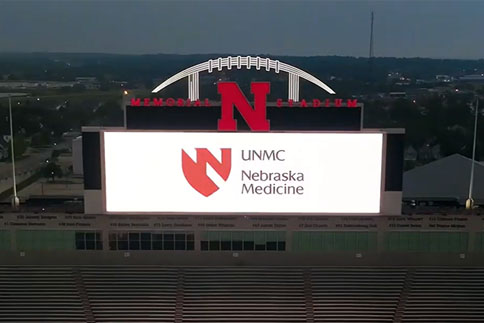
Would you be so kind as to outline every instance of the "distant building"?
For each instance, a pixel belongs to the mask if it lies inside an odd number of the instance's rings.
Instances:
[[[64,132],[62,135],[63,138],[67,140],[72,140],[76,138],[81,135],[81,133],[77,131],[71,131],[67,132]]]
[[[76,81],[77,84],[82,85],[87,89],[98,89],[100,88],[100,84],[97,79],[96,77],[76,77],[75,81]]]
[[[83,83],[92,83],[97,82],[97,78],[95,77],[77,77],[75,78],[76,82]]]
[[[388,81],[392,81],[401,80],[403,77],[401,73],[399,72],[391,72],[387,74],[387,79]]]
[[[116,86],[122,87],[126,87],[128,86],[128,82],[126,81],[111,81],[111,84],[118,85]]]
[[[454,154],[408,171],[404,173],[403,180],[403,197],[404,201],[412,201],[428,203],[452,203],[464,205],[468,197],[471,165],[473,160],[458,154]],[[475,172],[473,196],[476,204],[480,204],[484,203],[484,165],[476,161],[475,168]]]
[[[439,82],[448,83],[452,81],[452,77],[448,75],[436,75],[435,78],[436,81]]]
[[[76,138],[80,136],[81,134],[80,132],[72,131],[68,132],[64,132],[62,135],[62,137],[67,143],[71,143],[71,146],[69,147],[72,151],[72,144]]]
[[[73,171],[73,175],[77,176],[79,175],[83,175],[83,171],[82,150],[82,136],[78,136],[78,137],[72,140],[72,159]]]
[[[407,97],[407,93],[405,92],[389,92],[389,97],[394,98],[405,98]]]
[[[77,82],[70,82],[48,81],[0,81],[0,88],[18,90],[31,89],[44,88],[53,89],[57,89],[67,87],[73,87]]]
[[[484,82],[484,74],[476,74],[474,75],[465,75],[459,78],[460,81],[465,82],[477,82],[479,83]]]

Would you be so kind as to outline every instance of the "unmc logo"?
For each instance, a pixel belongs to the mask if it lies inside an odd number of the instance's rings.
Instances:
[[[182,167],[184,175],[190,185],[201,194],[207,197],[216,192],[219,188],[207,174],[207,164],[211,166],[220,177],[225,181],[228,179],[231,168],[231,148],[221,148],[222,157],[221,162],[216,159],[208,149],[204,148],[196,148],[196,163],[182,148]]]

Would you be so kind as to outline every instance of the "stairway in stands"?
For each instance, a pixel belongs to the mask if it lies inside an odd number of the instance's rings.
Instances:
[[[86,319],[80,296],[78,292],[71,268],[55,267],[0,267],[0,322],[86,322]]]
[[[140,322],[214,322],[261,323],[308,322],[484,322],[484,269],[446,268],[376,268],[350,267],[342,268],[320,267],[191,267],[103,266],[81,267],[0,267],[0,322]]]
[[[392,322],[405,280],[406,271],[402,269],[342,268],[313,268],[312,273],[312,281],[314,316],[314,322]]]
[[[257,268],[191,268],[185,270],[185,279],[183,303],[183,322],[306,322],[306,316],[303,275],[301,269]]]
[[[415,271],[413,280],[403,314],[402,322],[484,322],[484,269],[477,269],[423,268]]]
[[[94,317],[96,322],[175,322],[175,315],[177,280],[177,270],[171,268],[149,267],[126,267],[94,267],[82,268],[80,272]]]

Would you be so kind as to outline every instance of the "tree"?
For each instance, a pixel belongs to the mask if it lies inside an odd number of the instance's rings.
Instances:
[[[49,145],[50,141],[50,139],[49,132],[44,130],[35,134],[31,137],[31,146],[34,147],[43,147]]]
[[[61,167],[54,162],[51,162],[44,167],[42,171],[42,176],[46,178],[51,178],[53,183],[54,181],[55,183],[55,177],[60,178],[64,175],[63,174]]]

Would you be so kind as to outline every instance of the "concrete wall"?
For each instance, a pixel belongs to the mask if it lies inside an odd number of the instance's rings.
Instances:
[[[58,251],[38,252],[1,252],[0,265],[154,265],[177,266],[484,266],[484,258],[482,254],[435,254],[425,253],[419,254],[413,253],[361,253],[357,254],[344,252],[332,253],[313,253],[269,252],[239,252],[235,255],[231,252],[169,251],[132,251],[128,253],[119,251]]]
[[[121,265],[125,264],[182,265],[270,265],[293,266],[310,265],[413,266],[428,265],[443,266],[447,265],[478,266],[484,265],[484,225],[483,218],[475,215],[443,214],[359,217],[345,216],[310,217],[218,216],[205,216],[109,215],[94,215],[55,213],[0,213],[0,232],[8,233],[2,236],[10,241],[0,243],[0,264],[25,264],[38,265],[42,264],[69,265],[74,264]],[[274,231],[284,232],[286,251],[202,251],[200,245],[205,233],[215,231],[247,232]],[[109,234],[118,232],[193,232],[195,239],[195,250],[179,251],[155,251],[141,250],[123,251],[109,250]],[[43,250],[34,246],[33,250],[22,250],[17,244],[21,230],[24,237],[31,237],[31,231],[53,232],[52,237],[63,231],[78,232],[98,232],[102,233],[103,249],[94,251],[88,250],[75,250],[75,246],[71,244],[70,250]],[[308,251],[294,247],[293,240],[296,234],[325,233],[331,235],[342,233],[362,233],[362,235],[375,237],[373,245],[362,244],[362,248],[354,245],[348,250],[332,250]],[[414,236],[420,233],[425,236],[424,240],[413,240],[419,246],[406,248],[389,246],[389,237],[397,235]],[[459,240],[457,248],[451,245]],[[431,250],[418,252],[414,250]]]

